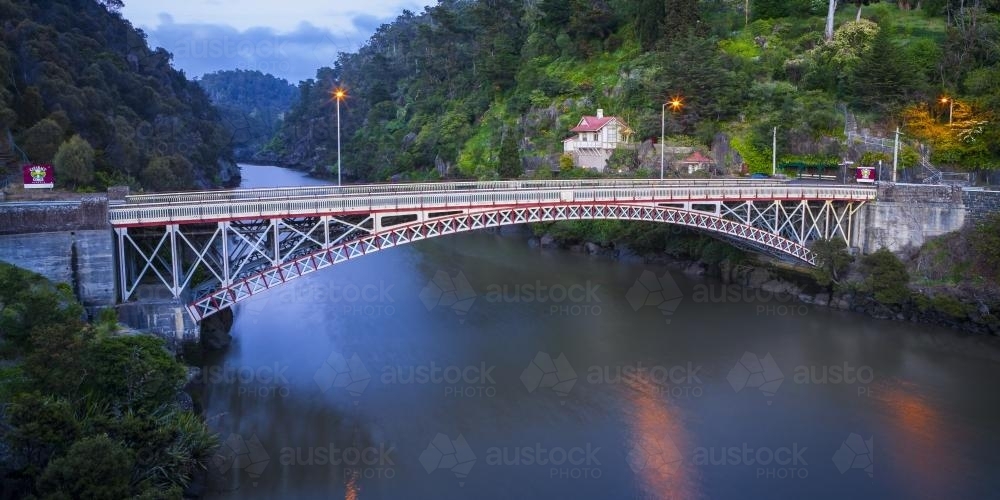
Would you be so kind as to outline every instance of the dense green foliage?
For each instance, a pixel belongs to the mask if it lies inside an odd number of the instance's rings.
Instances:
[[[901,304],[907,301],[911,296],[908,286],[910,279],[905,265],[897,256],[887,249],[883,248],[873,253],[865,256],[862,260],[862,268],[865,275],[863,284],[866,290],[872,294],[875,300],[883,304]]]
[[[811,250],[814,254],[816,259],[816,268],[814,272],[814,276],[820,285],[827,286],[839,282],[843,274],[848,268],[853,260],[847,249],[845,240],[839,238],[818,240],[813,243]]]
[[[970,224],[962,230],[930,239],[913,259],[910,267],[916,281],[922,285],[969,286],[979,286],[991,283],[995,286],[1000,280],[1000,214],[995,214],[976,224]]]
[[[232,139],[233,154],[236,159],[242,161],[253,161],[256,153],[262,151],[278,131],[286,111],[291,108],[298,94],[297,89],[287,81],[259,71],[241,70],[230,70],[206,74],[197,81],[218,109],[227,132]]]
[[[116,499],[142,495],[151,498],[179,498],[194,474],[206,467],[217,440],[198,417],[180,407],[177,397],[187,371],[164,347],[162,339],[145,335],[121,336],[104,333],[114,330],[114,323],[91,326],[82,321],[83,311],[66,286],[56,286],[37,275],[0,263],[0,328],[5,367],[0,378],[0,401],[5,401],[0,417],[0,442],[6,450],[0,459],[0,472],[4,491],[18,498],[33,494],[48,498],[99,498]]]
[[[978,269],[983,276],[996,280],[1000,279],[1000,214],[994,214],[975,227],[970,238],[970,242],[975,254]]]
[[[335,163],[335,109],[329,92],[338,85],[348,88],[349,97],[342,103],[343,158],[347,176],[380,181],[394,175],[436,171],[491,178],[498,176],[504,133],[516,133],[526,169],[559,167],[562,140],[579,117],[599,109],[627,120],[638,142],[660,136],[661,104],[675,95],[684,101],[681,110],[665,114],[668,134],[691,136],[701,147],[729,142],[725,161],[734,168],[745,162],[751,171],[769,171],[772,127],[777,126],[779,160],[787,162],[808,159],[823,163],[863,154],[843,144],[844,105],[858,117],[859,125],[888,137],[897,124],[904,128],[904,140],[932,145],[932,159],[943,165],[971,169],[991,169],[1000,166],[1000,127],[989,126],[1000,111],[1000,50],[995,43],[1000,25],[997,2],[923,1],[923,11],[906,2],[841,3],[830,42],[823,35],[828,2],[752,0],[748,14],[739,0],[591,0],[520,2],[509,0],[443,1],[419,14],[407,12],[380,28],[358,52],[341,54],[334,68],[321,68],[315,79],[300,83],[298,100],[271,146],[283,163],[322,168]],[[944,94],[955,100],[955,118],[950,126],[938,99]],[[908,151],[902,168],[916,165],[914,149]],[[923,113],[924,123],[914,119],[916,111]]]
[[[4,27],[0,40],[0,74],[5,75],[0,87],[0,134],[5,135],[10,131],[30,162],[51,163],[63,141],[78,135],[93,148],[93,175],[57,175],[57,185],[103,187],[114,183],[140,184],[143,170],[160,157],[176,155],[186,158],[190,171],[176,177],[177,187],[216,186],[235,183],[239,174],[230,160],[230,137],[221,125],[217,112],[199,86],[171,67],[171,55],[163,49],[149,50],[143,33],[117,14],[121,1],[65,0],[0,0],[0,22]]]
[[[72,187],[89,184],[93,180],[94,172],[94,151],[88,142],[78,135],[74,135],[60,146],[54,157],[53,162],[58,176]]]

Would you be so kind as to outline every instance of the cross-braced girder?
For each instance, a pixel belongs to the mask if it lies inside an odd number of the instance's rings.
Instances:
[[[261,292],[309,273],[388,248],[435,237],[503,225],[565,220],[608,219],[660,222],[685,226],[720,235],[725,239],[744,242],[746,247],[765,250],[810,264],[816,263],[805,243],[819,237],[850,237],[850,230],[843,219],[853,213],[848,209],[821,205],[771,203],[766,206],[742,204],[719,204],[719,214],[653,206],[607,205],[575,205],[507,208],[495,210],[465,210],[458,214],[394,226],[380,230],[354,230],[354,237],[327,238],[325,245],[306,236],[315,232],[296,231],[286,237],[295,243],[294,251],[287,252],[278,264],[241,269],[228,283],[193,299],[189,311],[198,320]],[[276,221],[279,228],[285,225]]]
[[[111,211],[118,241],[121,300],[129,300],[141,284],[163,285],[174,297],[190,301],[189,310],[195,321],[297,277],[387,248],[444,235],[504,225],[565,220],[608,219],[662,222],[690,227],[751,248],[814,264],[808,244],[817,239],[839,238],[851,245],[856,237],[855,214],[866,201],[875,198],[872,190],[842,187],[741,183],[691,184],[645,181],[623,187],[608,181],[565,182],[533,188],[516,183],[502,183],[482,189],[451,191],[448,183],[407,192],[408,185],[359,187],[372,195],[331,192],[315,198],[282,197],[265,192],[177,194]],[[198,202],[202,196],[214,201]]]

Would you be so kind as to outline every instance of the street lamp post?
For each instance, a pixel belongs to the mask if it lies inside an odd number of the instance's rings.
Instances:
[[[664,154],[665,146],[664,142],[665,134],[665,109],[668,103],[664,102],[661,108],[661,125],[660,148],[660,179],[663,180],[664,178]]]
[[[346,95],[346,91],[342,88],[339,87],[334,90],[334,97],[336,101],[337,127],[337,168],[338,172],[337,185],[341,187],[341,149],[340,126],[340,103]]]
[[[949,104],[949,125],[952,125],[952,120],[954,103],[954,99],[947,97],[941,97],[941,103],[944,104],[946,103]]]
[[[664,103],[661,107],[661,125],[660,148],[660,160],[661,165],[660,172],[660,180],[664,179],[664,156],[665,146],[664,142],[665,138],[665,108],[669,105],[673,111],[679,110],[682,105],[682,100],[678,97],[674,97],[669,101]]]

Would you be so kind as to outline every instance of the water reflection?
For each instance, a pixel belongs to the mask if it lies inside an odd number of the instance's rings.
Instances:
[[[681,409],[656,396],[649,380],[636,379],[635,385],[631,387],[626,422],[629,429],[628,440],[632,445],[626,458],[628,465],[637,477],[642,496],[648,498],[681,499],[692,499],[700,497],[697,490],[697,471],[686,457],[692,455],[681,450],[691,450],[692,446],[681,416]]]
[[[988,388],[998,369],[996,346],[929,327],[874,321],[862,316],[806,307],[802,316],[772,316],[753,301],[697,301],[691,291],[693,286],[720,286],[704,279],[675,275],[685,296],[668,323],[655,307],[634,309],[624,297],[645,269],[663,275],[664,268],[611,262],[578,255],[529,249],[523,241],[478,233],[439,239],[374,254],[298,280],[240,305],[231,348],[207,359],[205,369],[251,370],[250,380],[221,376],[207,381],[203,397],[211,426],[222,435],[260,441],[267,463],[249,455],[214,476],[213,497],[228,498],[675,498],[965,498],[994,496],[998,488],[1000,396]],[[808,475],[791,481],[762,477],[754,464],[698,464],[692,460],[696,449],[718,450],[746,445],[760,448],[805,447]],[[572,477],[577,472],[540,466],[488,464],[488,450],[535,446],[597,448],[600,465],[586,477]],[[491,381],[469,398],[454,384],[408,382],[411,369],[432,366],[494,366]],[[598,286],[585,315],[502,291],[536,284]],[[461,434],[478,460],[460,481],[450,469],[422,463],[419,458],[439,432],[454,441]],[[460,315],[448,307],[423,302],[421,293],[440,271],[452,279],[461,271],[477,294],[475,302]],[[378,447],[392,450],[392,478],[378,468],[319,460],[319,450]],[[839,470],[833,456],[852,433],[874,441],[874,472]],[[331,291],[351,286],[382,286],[388,296],[379,315],[334,298]],[[749,352],[756,359],[771,356],[768,391],[726,378]],[[639,366],[690,367],[699,380],[687,386],[647,376],[623,376],[623,368]],[[246,167],[243,179],[255,187],[302,182],[301,174],[267,167]],[[334,383],[317,375],[356,358],[369,376],[367,384]],[[555,382],[530,379],[526,366],[562,358]],[[833,369],[858,371],[870,367],[873,382],[837,379]],[[281,373],[281,379],[262,380],[265,369]],[[386,368],[405,377],[385,380]]]

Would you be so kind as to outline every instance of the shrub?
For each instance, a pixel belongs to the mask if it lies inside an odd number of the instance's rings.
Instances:
[[[910,298],[910,291],[908,287],[909,275],[903,262],[888,249],[882,248],[876,252],[866,256],[862,261],[863,270],[866,272],[865,289],[872,294],[877,301],[886,304],[901,304]]]
[[[55,155],[53,162],[56,172],[60,178],[72,187],[77,187],[90,184],[94,177],[94,164],[95,154],[93,149],[89,143],[78,135],[74,135],[60,146]]]

